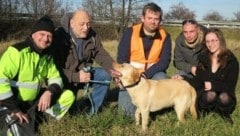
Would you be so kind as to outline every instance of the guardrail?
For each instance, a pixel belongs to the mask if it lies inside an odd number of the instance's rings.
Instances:
[[[235,29],[236,28],[240,28],[240,22],[224,21],[198,21],[198,23],[207,27],[212,27],[227,28],[231,28]],[[6,18],[13,17],[22,18],[26,18],[26,19],[34,16],[33,14],[23,13],[13,13],[9,14],[6,14]],[[163,20],[163,25],[181,26],[182,25],[182,21],[180,20]],[[102,22],[108,22],[111,20],[109,19],[100,20],[95,18],[95,21]],[[58,18],[58,19],[62,17],[62,15],[53,15],[50,17],[57,18]]]
[[[219,22],[221,21],[198,21],[198,23],[207,27],[211,27],[226,28],[230,28],[234,29],[236,28],[240,28],[240,22],[224,21]],[[181,26],[182,25],[182,21],[178,20],[164,20],[163,23],[163,25]]]

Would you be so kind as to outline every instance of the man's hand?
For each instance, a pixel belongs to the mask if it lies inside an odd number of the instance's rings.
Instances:
[[[115,83],[117,84],[119,88],[124,88],[122,85],[120,79],[118,78],[122,76],[122,74],[120,72],[113,69],[109,70],[109,71],[111,75],[114,79]]]
[[[140,76],[146,79],[147,79],[146,75],[143,73],[142,72]]]
[[[198,69],[194,66],[192,66],[191,68],[191,72],[195,77],[196,75],[196,69]]]
[[[175,75],[170,78],[172,79],[183,80],[183,77],[180,75]]]
[[[39,100],[38,105],[38,111],[44,112],[45,111],[50,107],[51,101],[51,97],[52,93],[48,90],[46,90],[42,95]]]
[[[27,114],[22,113],[24,112],[18,111],[20,112],[13,113],[10,115],[13,120],[16,121],[17,120],[21,123],[25,122],[28,123],[29,123],[28,117]]]
[[[91,78],[91,73],[90,72],[86,72],[82,70],[81,69],[79,73],[80,83],[85,83],[89,82],[89,81]]]
[[[110,73],[113,78],[121,77],[122,75],[120,72],[112,69],[108,71],[110,72]]]

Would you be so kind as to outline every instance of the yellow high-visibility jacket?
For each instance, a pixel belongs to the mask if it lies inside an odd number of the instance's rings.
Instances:
[[[56,68],[52,58],[46,51],[39,51],[33,46],[36,46],[29,37],[26,41],[8,47],[8,48],[4,53],[0,59],[0,101],[3,101],[13,96],[18,100],[23,102],[35,100],[39,93],[40,87],[45,80],[47,80],[47,85],[50,86],[53,84],[59,86],[57,87],[62,88],[63,84],[62,85],[62,80],[58,71]],[[18,91],[12,91],[16,89]]]

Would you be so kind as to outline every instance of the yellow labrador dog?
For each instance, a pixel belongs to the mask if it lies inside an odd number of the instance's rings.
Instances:
[[[140,121],[140,113],[142,118],[142,130],[147,130],[149,116],[149,112],[160,110],[167,107],[174,106],[178,118],[180,122],[185,122],[185,113],[190,110],[192,116],[196,119],[197,115],[195,104],[196,100],[196,92],[194,88],[187,82],[183,80],[172,79],[154,80],[146,79],[140,76],[138,70],[128,63],[120,64],[113,64],[114,69],[122,73],[122,76],[119,78],[123,87],[127,90],[131,98],[133,104],[137,107],[135,114],[136,125],[139,125]]]

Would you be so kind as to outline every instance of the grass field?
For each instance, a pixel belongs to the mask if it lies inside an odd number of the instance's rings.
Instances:
[[[234,121],[234,125],[230,125],[225,123],[218,115],[213,113],[208,115],[205,117],[198,120],[193,120],[189,114],[186,116],[188,121],[184,124],[178,123],[177,117],[175,112],[171,109],[164,110],[158,113],[157,116],[150,121],[149,129],[147,133],[142,133],[140,126],[135,126],[135,123],[133,119],[123,116],[117,112],[117,90],[114,85],[111,85],[111,89],[109,91],[109,95],[106,104],[103,108],[101,112],[96,115],[89,117],[87,115],[81,114],[71,117],[67,114],[62,120],[58,121],[54,120],[50,118],[49,123],[44,123],[40,128],[42,136],[136,136],[140,135],[159,136],[240,136],[240,106],[238,102],[236,109],[232,115]],[[240,29],[223,29],[229,47],[240,60]],[[103,43],[105,47],[113,58],[116,58],[117,41],[105,41]],[[178,28],[166,27],[166,28],[172,37],[174,48],[174,40],[181,29]],[[170,76],[175,73],[175,70],[171,62],[171,64],[168,70],[168,75]],[[237,97],[240,101],[240,94],[239,90],[240,88],[239,79],[236,90]]]

